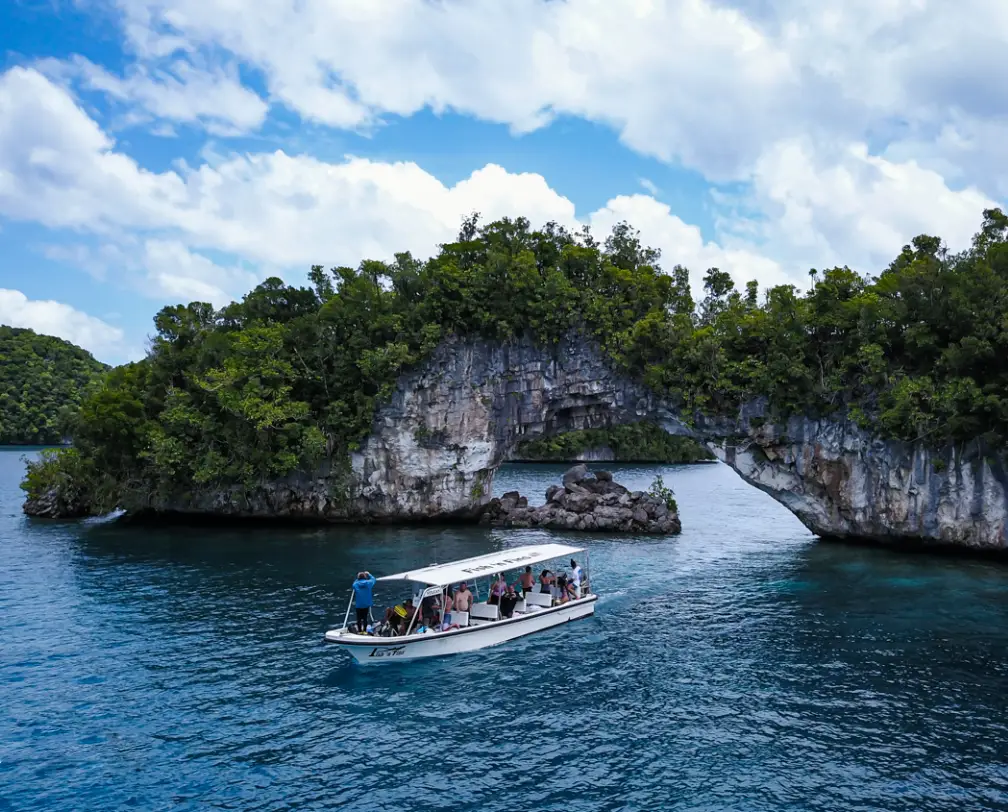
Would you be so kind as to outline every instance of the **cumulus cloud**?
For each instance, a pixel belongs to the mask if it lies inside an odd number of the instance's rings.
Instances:
[[[227,267],[219,265],[203,255],[191,251],[178,240],[151,239],[146,241],[139,261],[145,273],[143,283],[146,294],[163,300],[183,302],[204,301],[219,307],[237,299],[261,281],[258,273],[237,266]]]
[[[579,218],[571,201],[550,187],[540,174],[511,172],[491,163],[449,186],[412,162],[384,162],[349,156],[335,163],[280,151],[219,156],[201,164],[157,173],[148,171],[117,150],[111,138],[60,88],[35,71],[15,67],[0,77],[0,212],[8,217],[88,232],[128,253],[148,294],[224,302],[269,272],[302,273],[312,263],[356,265],[363,257],[386,258],[403,249],[425,257],[456,233],[463,216],[478,210],[486,219],[523,215],[538,224],[552,219],[574,228],[587,221],[600,233],[622,218],[640,228],[646,241],[662,248],[664,264],[685,263],[698,276],[710,265],[729,270],[740,284],[755,277],[764,285],[804,280],[808,266],[847,263],[876,272],[914,235],[923,231],[945,236],[955,248],[970,237],[990,199],[973,188],[953,190],[931,169],[870,154],[864,145],[813,149],[809,140],[779,141],[760,156],[753,169],[753,182],[737,200],[720,198],[719,240],[704,239],[697,227],[684,222],[666,205],[647,195],[617,196],[600,209]]]
[[[30,300],[19,290],[0,288],[0,323],[15,327],[29,328],[39,333],[58,336],[87,349],[99,357],[121,356],[123,350],[122,344],[124,335],[122,330],[61,302],[50,300]]]
[[[698,169],[710,179],[746,179],[764,151],[779,141],[798,137],[931,142],[954,115],[968,132],[994,126],[997,136],[973,141],[976,150],[997,149],[1007,133],[1005,84],[993,80],[1008,70],[1008,6],[1000,0],[962,0],[956,4],[909,0],[636,0],[618,3],[607,0],[498,0],[491,2],[404,0],[364,3],[354,0],[274,0],[256,5],[255,13],[235,15],[232,0],[118,0],[128,38],[142,60],[222,50],[262,71],[272,98],[310,120],[338,127],[366,127],[384,114],[409,115],[423,108],[460,111],[528,132],[563,113],[611,125],[634,150]],[[968,183],[1004,183],[1008,172],[998,169],[977,172],[978,163],[954,148],[934,154],[933,161],[954,165]]]
[[[608,233],[617,222],[626,221],[640,230],[642,242],[661,250],[663,267],[669,269],[677,263],[690,269],[690,283],[696,298],[703,287],[703,275],[707,268],[715,267],[730,273],[739,288],[752,279],[758,280],[762,288],[797,281],[777,262],[745,248],[732,249],[704,239],[698,227],[686,223],[673,213],[669,206],[644,195],[619,196],[590,216],[590,224],[594,232],[601,234]]]
[[[942,237],[953,251],[965,248],[978,228],[982,210],[998,204],[972,186],[953,192],[939,174],[912,161],[895,162],[870,154],[865,144],[853,144],[826,160],[805,141],[797,140],[779,143],[761,157],[755,168],[753,185],[746,202],[750,210],[760,211],[759,218],[724,222],[724,230],[751,244],[756,240],[765,251],[776,245],[782,260],[820,267],[848,264],[862,272],[875,272],[886,265],[913,236],[924,233]]]
[[[751,139],[738,132],[738,120],[748,121],[751,128],[776,130],[781,118],[781,89],[794,84],[794,70],[786,55],[738,12],[700,0],[624,4],[591,0],[546,3],[532,0],[474,4],[452,0],[437,3],[409,0],[369,3],[316,0],[262,4],[255,14],[236,15],[226,0],[120,0],[134,47],[153,58],[185,41],[187,50],[224,48],[264,72],[272,98],[308,119],[337,127],[362,127],[384,114],[409,115],[427,106],[438,112],[451,109],[510,125],[518,133],[539,128],[563,112],[615,125],[629,146],[665,159],[680,159],[721,174],[738,172],[742,163],[755,157]]]
[[[68,63],[60,65],[54,73],[75,78],[86,90],[99,91],[135,110],[139,109],[148,114],[148,119],[203,125],[213,134],[234,135],[258,128],[265,119],[268,106],[257,94],[242,85],[234,69],[215,68],[201,71],[185,60],[176,60],[164,69],[150,69],[142,65],[132,66],[122,78],[81,57],[76,57]]]
[[[156,174],[143,170],[129,157],[114,151],[114,141],[78,107],[68,93],[35,70],[15,67],[0,76],[0,214],[16,220],[28,220],[55,227],[86,228],[99,231],[154,225],[169,210],[184,203],[185,186],[175,173]]]

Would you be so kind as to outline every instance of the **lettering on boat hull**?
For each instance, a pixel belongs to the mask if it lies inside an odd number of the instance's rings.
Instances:
[[[373,648],[369,656],[372,657],[393,657],[402,655],[405,649],[405,645],[393,648],[381,648],[377,647]]]

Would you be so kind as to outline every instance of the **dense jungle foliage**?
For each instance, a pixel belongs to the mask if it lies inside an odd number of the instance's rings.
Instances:
[[[521,442],[513,455],[513,459],[525,461],[560,462],[571,461],[588,449],[608,448],[612,450],[616,462],[686,463],[714,459],[714,455],[702,444],[693,438],[669,434],[655,423],[645,421],[638,423],[614,427],[567,432],[551,437],[545,437]]]
[[[107,368],[84,350],[59,338],[37,334],[31,330],[0,326],[0,444],[57,444],[70,435],[77,410],[86,393],[97,386],[97,381]]]
[[[269,279],[236,303],[218,310],[201,302],[164,308],[154,319],[157,332],[146,360],[114,369],[79,411],[73,448],[31,468],[24,487],[32,494],[69,476],[83,483],[95,509],[110,508],[127,496],[220,483],[256,483],[316,465],[326,455],[340,461],[368,435],[377,403],[388,397],[400,372],[422,360],[448,334],[479,334],[501,342],[525,333],[546,344],[574,328],[583,329],[613,361],[682,405],[685,413],[731,413],[744,398],[767,396],[776,415],[846,411],[886,436],[935,443],[978,437],[1002,447],[1008,434],[1008,218],[999,210],[988,210],[969,250],[947,253],[938,237],[918,236],[874,279],[844,267],[811,272],[808,291],[784,285],[761,292],[754,281],[737,291],[728,273],[708,269],[695,302],[685,267],[660,270],[658,252],[642,245],[636,232],[624,222],[600,245],[587,230],[574,234],[553,223],[534,231],[523,217],[480,226],[475,216],[465,222],[457,239],[424,262],[402,252],[391,263],[366,260],[357,268],[313,266],[308,289]]]

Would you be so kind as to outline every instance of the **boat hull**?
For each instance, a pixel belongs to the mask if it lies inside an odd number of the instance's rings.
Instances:
[[[597,596],[591,595],[576,601],[507,619],[447,632],[387,638],[357,635],[341,629],[326,632],[325,640],[348,651],[357,663],[367,665],[421,659],[471,651],[498,645],[514,639],[555,627],[568,622],[593,615]]]

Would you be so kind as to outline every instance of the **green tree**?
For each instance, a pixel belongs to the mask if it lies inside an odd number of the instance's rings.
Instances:
[[[448,336],[482,336],[497,342],[525,336],[547,346],[575,329],[596,341],[611,364],[678,404],[687,418],[699,414],[734,416],[743,401],[764,396],[775,419],[797,414],[849,416],[885,436],[938,444],[975,438],[1001,448],[1008,438],[1008,217],[996,209],[986,211],[971,248],[953,255],[932,235],[917,236],[874,278],[844,267],[813,272],[806,292],[785,284],[761,292],[754,281],[740,294],[728,273],[712,267],[705,272],[703,298],[695,305],[686,268],[676,265],[668,275],[659,266],[660,257],[628,223],[619,223],[601,245],[586,227],[574,235],[554,223],[537,230],[523,217],[481,224],[477,214],[466,218],[457,237],[425,261],[400,252],[392,262],[364,260],[356,268],[312,266],[305,288],[270,279],[221,310],[200,302],[164,308],[155,319],[156,335],[146,359],[102,375],[100,366],[54,339],[5,328],[0,337],[2,437],[36,443],[71,432],[75,453],[49,455],[30,472],[28,490],[50,483],[73,483],[73,502],[97,510],[120,504],[148,504],[151,493],[183,494],[200,487],[245,486],[313,470],[324,456],[341,471],[371,430],[376,410],[392,393],[398,377],[424,360]],[[635,429],[606,435],[626,453],[679,453]],[[572,443],[601,440],[595,435],[544,441],[543,454],[569,453]]]
[[[62,339],[38,334],[28,329],[0,326],[0,444],[58,444],[68,438],[76,423],[76,413],[81,402],[98,384],[108,367],[94,359],[90,353]]]

